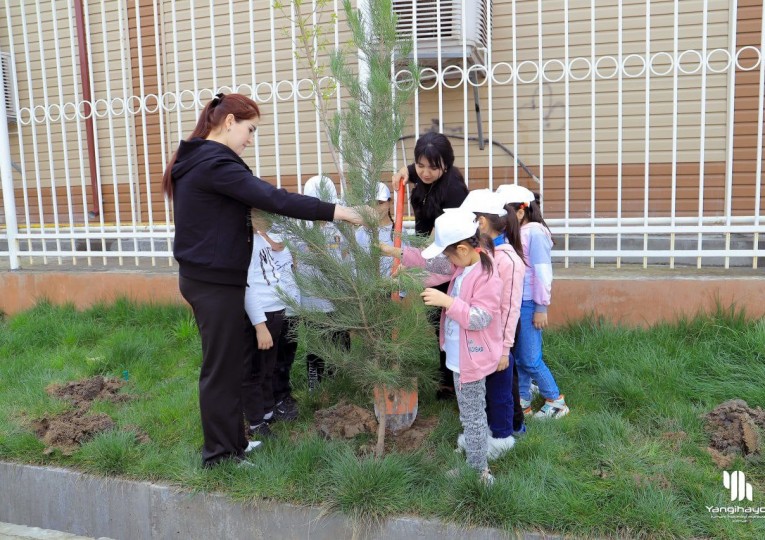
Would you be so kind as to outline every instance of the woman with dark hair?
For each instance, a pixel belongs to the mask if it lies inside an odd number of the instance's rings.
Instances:
[[[462,172],[454,164],[454,151],[447,137],[440,133],[430,132],[423,135],[417,140],[414,151],[415,160],[413,164],[402,168],[393,176],[394,191],[401,179],[415,185],[409,196],[415,219],[415,230],[418,235],[429,236],[433,230],[436,219],[448,208],[458,208],[467,197],[468,191]],[[451,371],[446,367],[446,354],[440,350],[441,388],[438,393],[438,398],[447,398],[454,395],[453,379]],[[434,311],[431,321],[438,334],[440,326],[438,312]],[[447,292],[448,282],[433,287],[442,292]]]
[[[426,236],[431,234],[436,218],[440,216],[445,208],[458,208],[467,196],[468,190],[462,173],[454,164],[454,151],[447,137],[440,133],[429,132],[420,137],[416,143],[414,151],[415,160],[413,164],[402,168],[393,176],[394,190],[401,179],[414,184],[410,199],[415,218],[415,229],[417,234]]]
[[[247,369],[251,369],[253,340],[251,334],[252,326],[246,316],[244,298],[252,246],[251,208],[295,218],[310,220],[344,220],[356,224],[361,223],[358,213],[354,210],[276,188],[253,175],[240,156],[253,142],[254,133],[260,120],[260,110],[253,100],[240,94],[218,94],[204,108],[193,133],[182,142],[165,170],[162,183],[164,194],[173,200],[175,228],[174,255],[179,265],[179,285],[182,296],[192,307],[201,338],[203,358],[199,382],[199,398],[204,441],[202,454],[204,467],[208,467],[226,459],[241,461],[249,446],[244,430],[242,396],[242,383]]]

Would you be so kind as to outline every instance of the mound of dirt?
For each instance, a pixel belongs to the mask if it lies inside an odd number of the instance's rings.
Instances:
[[[352,439],[358,435],[366,433],[376,437],[378,424],[373,412],[358,406],[342,402],[332,407],[315,411],[315,427],[322,436],[328,439]],[[419,417],[410,428],[395,434],[390,432],[386,434],[386,451],[395,450],[404,453],[418,451],[438,424],[438,419],[434,417],[426,418]],[[373,452],[375,444],[365,445],[360,449],[362,453]]]
[[[707,430],[710,435],[710,445],[708,450],[719,467],[726,468],[730,466],[734,458],[739,455],[746,457],[761,453],[763,445],[761,430],[765,430],[765,411],[759,407],[752,409],[744,400],[734,399],[721,404],[705,416]]]
[[[65,455],[71,455],[83,444],[99,433],[114,428],[115,424],[109,416],[103,413],[93,414],[88,414],[85,409],[72,410],[50,418],[46,417],[32,422],[32,426],[36,434],[47,446],[44,452],[47,455],[58,449]]]
[[[399,452],[406,453],[414,452],[421,449],[429,435],[434,431],[438,424],[438,418],[434,417],[428,417],[426,418],[418,417],[410,428],[394,434],[388,433],[386,436],[386,452],[394,449]]]
[[[129,396],[119,393],[120,388],[125,384],[122,380],[115,378],[105,378],[101,376],[95,376],[90,378],[78,381],[74,381],[63,384],[55,384],[48,387],[45,391],[50,395],[68,401],[79,408],[87,408],[95,400],[100,400],[114,402],[122,402],[130,400]]]
[[[328,439],[351,439],[360,434],[366,433],[375,434],[377,429],[377,422],[373,412],[358,406],[342,402],[334,406],[326,409],[316,410],[314,418],[316,428],[321,435]]]

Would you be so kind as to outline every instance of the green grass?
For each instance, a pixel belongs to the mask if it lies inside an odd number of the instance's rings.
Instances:
[[[274,426],[278,437],[256,455],[254,468],[240,469],[227,465],[205,471],[200,466],[201,431],[197,401],[197,378],[202,353],[195,325],[188,311],[180,307],[136,305],[124,300],[83,311],[42,303],[26,313],[0,319],[0,459],[27,463],[56,464],[99,474],[168,482],[192,489],[228,492],[233,499],[247,501],[263,498],[322,506],[348,515],[363,527],[392,516],[413,514],[473,526],[488,526],[508,530],[537,530],[591,537],[683,538],[765,538],[765,518],[742,523],[710,518],[705,506],[728,505],[719,470],[705,451],[708,441],[701,416],[726,399],[743,398],[752,406],[765,406],[765,321],[748,321],[740,314],[730,310],[645,330],[623,328],[588,320],[545,334],[546,358],[573,411],[569,417],[555,422],[530,422],[528,433],[511,452],[491,465],[497,480],[492,489],[482,486],[453,449],[460,427],[455,404],[431,401],[429,396],[421,396],[420,414],[440,419],[425,448],[414,454],[390,454],[380,461],[358,454],[359,446],[371,442],[368,436],[350,442],[324,441],[310,428],[314,409],[343,398],[368,407],[369,399],[355,393],[341,376],[326,383],[323,397],[307,396],[303,363],[297,358],[293,379],[302,414],[297,422]],[[129,379],[124,391],[138,398],[124,403],[95,403],[92,410],[110,414],[118,428],[95,437],[70,456],[43,453],[44,445],[30,432],[29,421],[65,410],[69,405],[48,396],[44,390],[51,383],[71,381],[98,374],[121,377],[126,371]],[[765,469],[760,458],[736,461],[731,469],[743,470],[754,486],[755,506],[765,506]],[[127,426],[136,425],[148,434],[152,442],[139,445]],[[669,441],[662,434],[685,431],[683,440]],[[456,478],[446,478],[445,472],[456,467],[463,472]]]

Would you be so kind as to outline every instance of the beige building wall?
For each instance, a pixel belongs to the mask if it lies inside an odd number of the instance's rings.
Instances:
[[[542,179],[547,215],[562,215],[567,200],[572,217],[615,215],[618,177],[622,176],[622,215],[642,215],[647,184],[651,216],[670,212],[672,193],[673,98],[677,95],[675,207],[680,216],[699,213],[700,129],[705,125],[703,213],[724,213],[728,99],[736,96],[735,169],[732,198],[733,211],[751,215],[753,210],[756,102],[758,72],[737,71],[736,87],[729,87],[729,73],[706,74],[706,113],[701,117],[701,74],[623,77],[619,107],[619,80],[599,78],[565,82],[499,84],[487,81],[479,88],[483,133],[497,144],[480,151],[476,141],[464,141],[463,135],[478,136],[471,89],[449,89],[435,90],[421,90],[417,97],[417,129],[413,109],[403,151],[398,148],[398,159],[411,161],[415,136],[435,127],[449,134],[471,187],[514,181],[513,159],[497,145],[508,147]],[[276,100],[268,96],[273,81],[284,97],[290,93],[290,82],[307,76],[293,52],[290,15],[276,8],[272,32],[269,3],[252,0],[233,0],[233,18],[227,2],[210,3],[186,0],[170,2],[108,0],[88,3],[93,99],[182,92],[184,105],[191,105],[190,91],[206,88],[205,102],[216,88],[256,88],[262,112],[256,147],[243,157],[264,178],[292,189],[321,169],[332,176],[334,167],[311,99]],[[197,122],[198,106],[183,110],[110,115],[95,120],[97,151],[105,220],[147,220],[151,208],[155,222],[169,218],[159,187],[164,163]],[[508,74],[502,63],[513,63],[513,48],[524,79],[533,76],[532,65],[552,60],[550,74],[556,75],[555,60],[618,56],[618,12],[615,4],[597,4],[593,43],[589,3],[570,2],[567,25],[561,0],[543,1],[519,0],[494,2],[492,60],[499,80]],[[61,222],[80,222],[92,202],[83,122],[60,120],[21,127],[22,139],[11,125],[12,158],[25,166],[25,179],[16,174],[21,223],[51,222],[55,206]],[[9,19],[0,28],[0,49],[10,50],[12,34],[20,106],[38,107],[46,102],[76,104],[81,98],[73,11],[64,3],[11,2]],[[674,1],[650,1],[650,51],[646,47],[646,1],[622,1],[622,56],[674,51]],[[702,0],[679,2],[677,50],[702,50]],[[761,0],[738,1],[736,47],[760,44]],[[728,2],[709,3],[706,49],[730,47],[731,19]],[[531,187],[539,187],[519,169],[518,181]],[[543,8],[541,44],[538,35],[538,7]],[[613,63],[605,58],[600,64],[603,72],[613,71]],[[633,57],[629,70],[637,73],[641,63]],[[583,76],[587,69],[581,61],[574,72]],[[340,32],[338,42],[346,47],[348,34]],[[646,134],[650,167],[646,179]],[[696,57],[689,55],[685,66],[690,70]],[[97,112],[105,112],[104,101],[97,101]],[[569,47],[563,47],[566,27]],[[596,205],[591,205],[594,182]],[[621,111],[622,130],[616,129]],[[331,30],[326,39],[335,44]],[[656,69],[665,68],[660,57]]]

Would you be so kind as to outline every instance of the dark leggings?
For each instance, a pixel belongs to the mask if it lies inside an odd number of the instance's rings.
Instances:
[[[509,367],[501,371],[496,371],[486,377],[486,405],[487,421],[493,438],[505,438],[513,434],[515,418],[514,392],[518,387],[514,372],[515,364],[513,356],[509,353]],[[521,414],[521,422],[524,415]]]
[[[209,466],[223,459],[242,456],[247,444],[244,428],[241,388],[246,366],[251,362],[252,346],[252,327],[244,309],[245,287],[210,283],[179,277],[179,287],[182,295],[192,308],[201,338],[203,359],[199,379],[199,402],[204,442],[202,451],[203,465]]]
[[[275,405],[274,394],[274,375],[277,358],[277,347],[282,330],[284,315],[284,309],[276,312],[265,313],[267,319],[265,323],[268,330],[272,337],[273,345],[270,349],[262,350],[257,349],[257,337],[253,329],[253,348],[252,361],[249,369],[242,384],[242,397],[245,416],[248,422],[253,425],[263,422],[265,414],[272,411]]]
[[[274,372],[273,385],[274,400],[277,404],[289,396],[291,396],[292,389],[290,381],[290,373],[296,354],[298,343],[295,333],[297,330],[298,318],[294,316],[286,316],[278,342],[276,354],[276,364]]]

